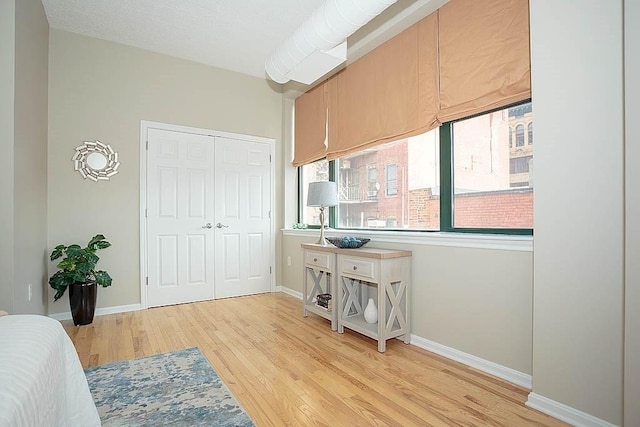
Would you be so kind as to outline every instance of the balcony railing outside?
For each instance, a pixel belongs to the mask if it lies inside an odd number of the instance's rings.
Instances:
[[[369,190],[366,188],[362,188],[359,186],[354,186],[350,187],[344,186],[339,186],[339,200],[345,202],[352,202],[373,201],[377,201],[377,190]]]

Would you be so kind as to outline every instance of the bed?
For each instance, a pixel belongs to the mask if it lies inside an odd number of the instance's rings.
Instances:
[[[88,387],[85,375],[73,344],[59,322],[44,316],[29,315],[0,316],[0,426],[48,426],[100,426],[100,419]]]

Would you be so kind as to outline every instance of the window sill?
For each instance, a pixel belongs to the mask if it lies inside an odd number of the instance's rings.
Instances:
[[[486,234],[431,232],[404,231],[360,230],[346,230],[325,229],[325,236],[330,237],[349,235],[353,235],[370,238],[376,242],[389,243],[400,243],[416,245],[439,246],[473,248],[499,250],[529,252],[533,252],[533,236]],[[318,238],[320,229],[282,229],[283,236],[312,236]]]

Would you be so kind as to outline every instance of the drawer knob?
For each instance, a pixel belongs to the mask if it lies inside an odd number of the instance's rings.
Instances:
[[[317,262],[317,258],[314,258],[314,262]]]
[[[353,269],[354,271],[357,270],[357,266],[353,266]]]

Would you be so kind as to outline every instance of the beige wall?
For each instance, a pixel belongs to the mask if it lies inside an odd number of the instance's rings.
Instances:
[[[0,224],[0,276],[0,310],[13,312],[13,282],[14,272],[13,222],[14,215],[13,210],[14,154],[14,109],[15,55],[15,0],[0,0],[0,59],[0,112],[0,174]]]
[[[16,2],[15,106],[14,189],[14,263],[14,312],[19,313],[45,314],[47,302],[47,271],[46,267],[47,245],[47,173],[48,57],[49,27],[41,0],[21,0]],[[28,287],[30,283],[32,291],[31,300],[28,300]]]
[[[411,333],[415,335],[527,374],[531,374],[532,310],[532,252],[421,245],[382,243],[376,242],[375,238],[367,246],[412,250],[412,320]],[[300,244],[315,242],[318,238],[314,236],[285,236],[283,244],[283,286],[298,292],[302,292],[302,256]],[[290,255],[293,265],[288,266],[286,260]]]
[[[13,313],[25,313],[44,314],[46,310],[45,288],[46,272],[45,258],[47,229],[46,182],[47,129],[48,38],[49,28],[42,4],[39,0],[25,0],[17,2],[11,0],[0,3],[0,56],[3,60],[0,66],[0,85],[2,96],[0,115],[0,137],[2,154],[0,162],[0,194],[3,201],[0,210],[0,233],[2,237],[0,245],[0,308]],[[31,301],[28,296],[28,284],[32,289]]]
[[[49,225],[49,249],[59,243],[86,243],[95,233],[103,233],[114,246],[101,252],[101,266],[113,276],[113,287],[99,290],[98,307],[108,307],[140,303],[139,223],[140,121],[145,120],[274,138],[276,142],[276,211],[281,203],[282,173],[282,95],[270,87],[266,80],[206,66],[118,44],[52,29],[50,37],[50,104],[48,175]],[[84,141],[96,139],[108,143],[119,153],[121,162],[120,172],[108,182],[85,181],[73,169],[71,159],[75,147]],[[69,311],[66,298],[49,305],[49,314]],[[276,219],[277,226],[281,227],[282,219]]]
[[[531,1],[532,96],[534,101],[536,166],[535,207],[533,392],[617,425],[622,424],[623,294],[624,175],[623,170],[622,0],[608,2],[561,0],[553,2]],[[580,181],[574,181],[575,171],[581,171]]]
[[[625,146],[626,198],[626,276],[625,281],[626,317],[624,395],[624,426],[640,426],[640,406],[637,401],[640,394],[640,265],[640,221],[640,167],[640,131],[636,123],[640,115],[640,83],[637,78],[640,74],[640,28],[637,24],[640,20],[640,1],[624,0],[625,26],[625,122],[626,142]]]

